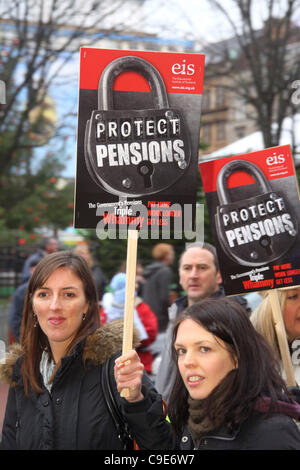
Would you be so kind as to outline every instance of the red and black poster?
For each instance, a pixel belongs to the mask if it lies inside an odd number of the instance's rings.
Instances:
[[[267,149],[238,156],[219,159],[200,163],[199,165],[216,247],[226,295],[230,295],[270,289],[300,285],[300,211],[298,187],[290,146],[286,145]]]
[[[101,220],[103,228],[113,226],[126,227],[130,224],[137,224],[142,231],[152,225],[162,226],[169,223],[172,218],[183,218],[183,208],[187,205],[195,206],[196,200],[201,105],[204,70],[204,55],[197,54],[114,50],[81,48],[80,57],[79,104],[78,113],[76,189],[75,194],[75,228],[96,228]]]

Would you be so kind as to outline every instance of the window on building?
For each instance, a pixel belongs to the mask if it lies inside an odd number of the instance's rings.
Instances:
[[[216,135],[217,141],[222,141],[226,140],[226,125],[225,121],[219,121],[217,124]]]
[[[210,90],[207,90],[203,91],[203,102],[202,107],[204,111],[208,111],[210,109],[211,105],[211,92]]]
[[[225,105],[225,91],[224,87],[220,87],[222,86],[216,88],[216,96],[215,94],[216,102],[216,106],[217,108],[226,106]]]
[[[235,130],[236,135],[239,139],[244,137],[246,133],[246,129],[245,126],[239,126],[241,127],[236,127]]]
[[[237,97],[233,105],[235,110],[235,118],[237,121],[242,120],[247,118],[247,104],[246,100],[242,97]]]
[[[211,124],[209,123],[202,125],[202,141],[207,144],[210,144],[211,142]]]

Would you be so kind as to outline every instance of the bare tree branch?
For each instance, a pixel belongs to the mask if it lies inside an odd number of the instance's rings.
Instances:
[[[84,2],[76,0],[12,0],[8,9],[7,2],[0,1],[0,22],[3,27],[3,33],[0,37],[0,43],[6,51],[6,56],[0,65],[0,78],[6,83],[7,93],[6,105],[2,109],[0,115],[0,128],[1,134],[10,133],[9,144],[2,153],[0,147],[0,177],[13,161],[12,156],[17,150],[29,145],[24,138],[30,127],[29,118],[31,110],[42,103],[45,96],[54,83],[58,83],[57,78],[79,50],[80,42],[84,40],[85,45],[93,45],[97,39],[97,35],[101,33],[103,38],[113,32],[123,31],[129,28],[122,16],[118,14],[120,8],[124,9],[133,2],[126,0],[88,0]],[[132,22],[132,8],[128,8],[127,20]]]
[[[238,56],[234,58],[230,55],[229,47],[230,41],[222,41],[215,46],[219,55],[222,51],[222,60],[219,65],[212,60],[211,67],[216,76],[226,75],[231,84],[225,84],[234,94],[242,96],[253,108],[256,114],[255,119],[263,134],[265,146],[270,147],[278,144],[284,118],[293,111],[291,104],[290,84],[300,76],[300,28],[294,24],[294,19],[299,13],[300,5],[298,0],[288,0],[279,13],[278,4],[275,0],[265,0],[259,4],[265,7],[266,13],[264,24],[258,29],[254,25],[254,0],[232,0],[241,20],[241,25],[224,6],[220,0],[208,0],[209,4],[221,13],[231,27],[232,35],[238,50]],[[273,123],[277,124],[275,134]],[[213,46],[209,50],[213,55]],[[210,68],[209,63],[206,70]]]

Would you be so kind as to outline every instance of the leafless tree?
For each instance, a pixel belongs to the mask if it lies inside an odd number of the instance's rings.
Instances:
[[[211,72],[217,75],[226,76],[230,83],[227,87],[234,93],[242,97],[244,101],[252,106],[257,126],[262,132],[265,147],[271,147],[279,144],[283,121],[286,116],[291,115],[297,111],[291,99],[294,92],[293,83],[300,78],[300,28],[298,24],[300,9],[300,0],[263,0],[258,3],[256,0],[231,0],[232,8],[228,10],[228,1],[226,5],[220,0],[208,0],[211,6],[222,15],[230,27],[233,38],[206,46],[210,59],[207,63],[207,73]],[[256,21],[258,11],[258,4],[263,12],[263,20],[258,27]]]
[[[30,117],[32,110],[42,107],[51,87],[64,79],[63,71],[79,50],[81,45],[93,45],[98,39],[114,32],[119,32],[135,26],[129,22],[136,17],[133,9],[137,10],[142,5],[144,0],[35,0],[0,0],[0,79],[6,88],[6,103],[0,106],[0,177],[9,172],[10,167],[16,163],[15,155],[37,145],[42,145],[44,141],[30,139],[30,135],[35,135],[36,128],[42,124],[37,118],[33,123]],[[31,168],[27,165],[27,172]]]

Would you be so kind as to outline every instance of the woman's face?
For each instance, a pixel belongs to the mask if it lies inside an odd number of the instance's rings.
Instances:
[[[83,320],[83,314],[87,312],[88,304],[84,291],[83,283],[71,269],[66,267],[62,267],[54,271],[40,288],[35,291],[33,295],[33,310],[37,317],[40,326],[42,330],[48,338],[54,358],[57,362],[64,354],[68,346],[76,334]]]
[[[286,294],[286,298],[284,306],[283,317],[288,338],[291,343],[295,338],[300,336],[300,287],[294,289],[288,290]]]
[[[190,396],[194,399],[204,399],[208,397],[212,391],[223,379],[232,370],[236,368],[235,362],[226,347],[224,342],[218,338],[218,340],[198,323],[191,319],[185,319],[179,326],[177,332],[176,340],[174,345],[177,353],[179,371]]]

